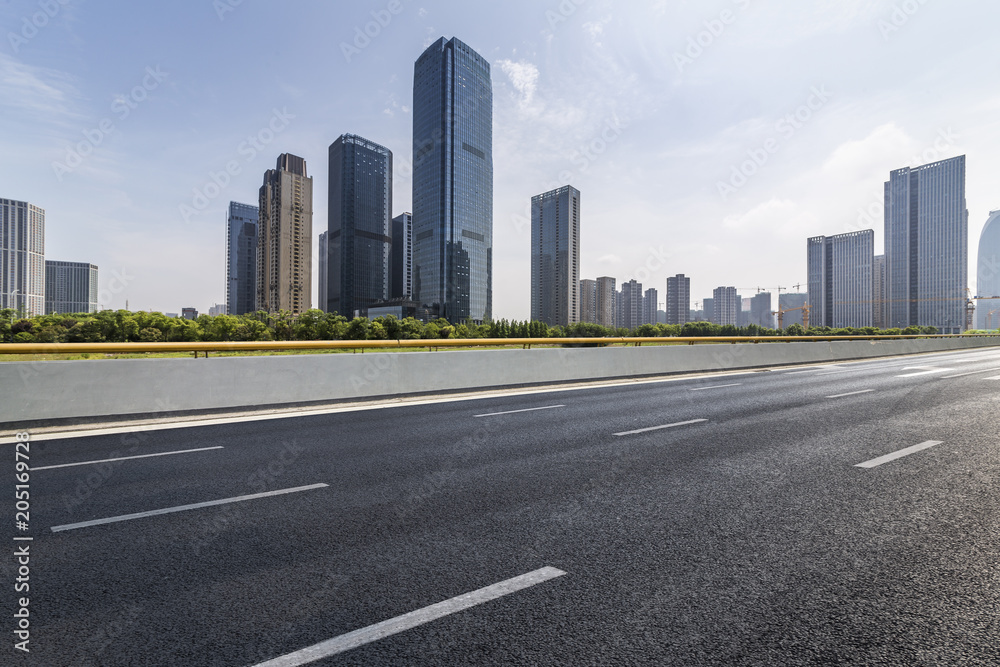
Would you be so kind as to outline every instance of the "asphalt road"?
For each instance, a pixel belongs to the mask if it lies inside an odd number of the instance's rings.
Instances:
[[[519,665],[998,665],[1000,652],[1000,349],[811,367],[543,392],[151,431],[33,441],[31,448],[31,517],[30,544],[30,655],[5,646],[4,665]],[[7,639],[14,644],[16,560],[0,562]],[[4,445],[6,468],[0,492],[13,499],[13,445]],[[296,653],[315,645],[314,662]]]

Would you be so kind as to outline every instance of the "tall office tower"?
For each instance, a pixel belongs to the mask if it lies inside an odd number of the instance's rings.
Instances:
[[[595,301],[596,315],[596,322],[602,326],[610,328],[616,327],[617,313],[616,294],[616,279],[611,277],[599,277],[596,282],[596,297]]]
[[[737,326],[739,321],[739,313],[742,309],[741,299],[738,296],[734,287],[717,287],[713,292],[713,306],[714,314],[712,322],[722,326],[729,325]]]
[[[305,159],[291,154],[283,154],[277,159],[276,168],[265,173],[264,181],[259,193],[259,211],[257,265],[257,290],[256,307],[267,312],[288,311],[296,315],[306,311],[311,307],[313,183],[307,172]]]
[[[808,239],[808,289],[810,309],[810,326],[825,326],[837,328],[850,327],[860,328],[873,326],[873,303],[874,230],[865,230],[827,237],[821,236]]]
[[[412,263],[413,251],[412,214],[407,211],[392,219],[392,244],[390,254],[390,272],[391,276],[390,299],[412,299],[413,295]]]
[[[643,299],[643,305],[642,324],[657,324],[658,298],[658,290],[651,288],[645,291]]]
[[[551,326],[564,326],[579,321],[579,255],[580,191],[570,186],[566,186],[532,197],[531,204],[531,320],[544,322]]]
[[[634,329],[642,324],[643,310],[643,293],[642,284],[633,279],[623,283],[620,293],[620,299],[621,303],[619,307],[620,319],[618,326],[630,329]]]
[[[714,306],[715,302],[715,298],[706,298],[703,302],[703,307],[704,321],[712,323],[716,323],[716,315]]]
[[[977,269],[977,295],[981,297],[1000,296],[1000,210],[992,211],[982,231],[978,248]],[[994,330],[1000,327],[1000,299],[980,299],[977,303],[977,328]]]
[[[226,297],[228,314],[239,315],[254,312],[256,308],[257,237],[259,213],[258,207],[231,201],[228,209],[227,232],[227,276]]]
[[[336,312],[349,318],[356,314],[365,315],[370,304],[388,300],[390,279],[390,251],[392,243],[392,153],[386,148],[356,135],[344,134],[329,146],[329,174],[328,233],[329,255],[327,312]]]
[[[887,328],[886,295],[886,266],[885,255],[874,255],[872,280],[873,286],[873,293],[872,300],[873,304],[872,321],[872,326],[881,329]]]
[[[885,185],[885,246],[889,327],[934,326],[942,333],[962,333],[966,317],[968,258],[968,216],[965,193],[965,155],[914,168],[904,168],[893,171]]]
[[[45,287],[46,273],[44,257],[44,241],[45,211],[30,203],[0,198],[0,307],[14,309],[26,317],[45,314]]]
[[[682,325],[689,321],[690,311],[690,278],[681,273],[676,276],[667,278],[667,304],[666,308],[667,324],[678,324]]]
[[[782,328],[786,328],[794,324],[804,325],[804,311],[800,309],[808,303],[808,295],[804,293],[787,293],[779,295],[779,308],[784,311],[791,311],[784,314],[782,320]]]
[[[45,314],[88,313],[98,312],[98,266],[87,263],[45,260]]]
[[[579,321],[586,323],[597,323],[597,281],[590,279],[584,279],[580,281],[579,289],[580,293],[580,310]]]
[[[326,312],[328,304],[329,259],[328,232],[324,231],[318,236],[318,308]]]
[[[772,295],[768,292],[762,292],[751,298],[749,323],[768,329],[775,328],[774,319],[772,315]]]
[[[415,63],[413,97],[413,250],[415,300],[427,308],[432,317],[444,317],[455,324],[470,318],[478,323],[492,318],[493,162],[492,155],[492,86],[489,62],[458,39],[441,38],[427,49]]]

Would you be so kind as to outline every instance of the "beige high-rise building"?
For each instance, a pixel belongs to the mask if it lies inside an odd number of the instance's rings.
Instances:
[[[278,159],[275,169],[266,171],[259,196],[258,248],[257,255],[257,308],[269,312],[284,310],[299,314],[311,308],[311,256],[313,201],[312,178],[307,176],[306,163],[302,157],[283,153]]]

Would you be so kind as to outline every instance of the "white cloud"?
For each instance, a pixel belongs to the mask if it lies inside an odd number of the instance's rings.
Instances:
[[[520,95],[519,108],[523,111],[530,109],[534,100],[539,78],[539,70],[534,64],[524,61],[516,62],[504,59],[496,63],[507,76]]]

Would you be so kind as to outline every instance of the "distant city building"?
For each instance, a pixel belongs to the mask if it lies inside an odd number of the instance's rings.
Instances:
[[[804,325],[804,311],[800,309],[808,303],[808,294],[804,293],[787,293],[779,295],[779,306],[781,310],[787,311],[792,310],[783,315],[782,327],[787,328],[793,324]]]
[[[344,134],[329,146],[329,166],[328,241],[330,250],[326,312],[336,312],[349,318],[365,312],[371,304],[389,299],[390,253],[392,242],[392,153],[387,148],[356,135]]]
[[[739,316],[738,314],[742,309],[741,301],[734,287],[717,287],[713,292],[713,307],[714,313],[713,322],[722,326],[729,325],[738,326]]]
[[[432,318],[443,317],[454,324],[470,319],[479,324],[492,318],[493,162],[492,152],[493,102],[490,62],[459,40],[441,38],[428,47],[415,63],[413,90],[413,249],[414,299],[426,308]]]
[[[551,326],[563,326],[579,322],[579,271],[580,191],[570,185],[531,197],[531,320],[543,322]]]
[[[691,303],[690,296],[690,278],[682,274],[667,278],[666,314],[667,324],[678,324],[682,325],[689,321]]]
[[[392,219],[392,244],[390,254],[390,272],[391,276],[390,299],[412,299],[413,293],[413,279],[412,260],[413,254],[412,213],[406,212]]]
[[[598,277],[596,283],[596,301],[597,323],[608,328],[613,328],[617,326],[616,321],[617,304],[616,279],[611,277]]]
[[[198,318],[199,314],[196,308],[191,308],[187,307],[181,309],[181,319],[194,320]]]
[[[1000,296],[1000,210],[991,212],[980,236],[977,263],[977,296],[982,297]],[[994,330],[1000,327],[1000,299],[980,299],[977,303],[977,321],[976,328]]]
[[[619,318],[618,326],[628,329],[635,329],[643,323],[642,319],[643,313],[643,291],[642,284],[633,279],[622,284],[620,293]]]
[[[12,308],[27,317],[45,314],[45,290],[46,272],[44,256],[45,210],[26,202],[0,198],[0,302],[3,308]]]
[[[224,315],[228,314],[228,309],[227,304],[216,304],[211,306],[208,313],[210,317],[215,317],[220,315]]]
[[[276,169],[266,171],[259,196],[258,250],[257,255],[257,308],[272,313],[284,310],[297,315],[311,308],[313,185],[312,178],[307,175],[306,160],[291,154],[282,154],[277,160]]]
[[[750,299],[750,312],[749,323],[757,325],[761,327],[771,329],[775,327],[774,318],[772,315],[772,295],[768,292],[763,292],[756,295]]]
[[[716,323],[715,302],[714,298],[707,298],[703,300],[703,320],[709,322]]]
[[[403,298],[399,298],[377,303],[371,305],[367,308],[366,315],[369,319],[373,320],[377,318],[391,315],[398,319],[415,318],[421,318],[419,306],[416,302]]]
[[[966,163],[965,155],[914,168],[905,167],[891,172],[889,181],[885,183],[885,246],[888,306],[888,324],[890,328],[904,328],[911,325],[936,327],[941,333],[960,333],[965,329],[968,273],[968,214],[965,195]]]
[[[328,231],[323,231],[318,238],[318,251],[317,255],[318,261],[318,307],[326,313],[328,306],[329,257]]]
[[[736,298],[737,306],[737,326],[744,327],[751,323],[751,303],[752,299],[748,297],[744,298],[738,293]]]
[[[256,284],[259,207],[231,201],[228,208],[226,252],[227,268],[226,300],[229,314],[240,315],[256,311]]]
[[[807,256],[810,312],[810,325],[814,327],[826,326],[836,328],[851,327],[860,328],[873,326],[873,303],[874,230],[864,230],[829,237],[821,236],[808,239],[808,252]]]
[[[643,307],[642,324],[657,324],[658,300],[658,290],[651,288],[645,291],[643,299]]]
[[[90,313],[98,312],[98,266],[87,263],[45,260],[45,314]]]
[[[886,289],[886,266],[885,255],[874,255],[872,280],[873,284],[873,293],[872,300],[873,304],[872,315],[872,326],[881,329],[887,328],[888,316],[886,306],[887,306]]]
[[[590,279],[584,279],[580,281],[580,314],[579,321],[587,323],[597,323],[597,281]]]

